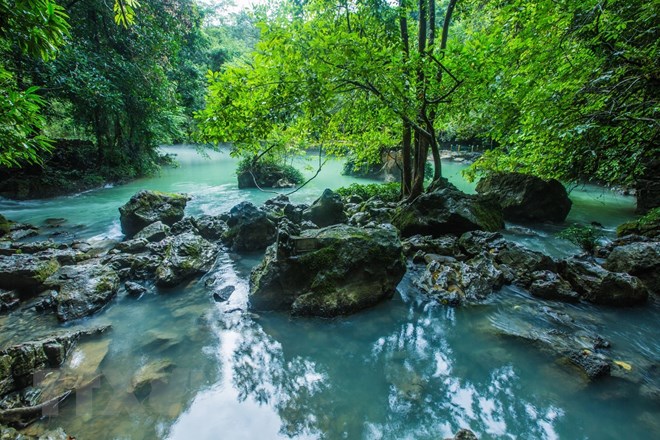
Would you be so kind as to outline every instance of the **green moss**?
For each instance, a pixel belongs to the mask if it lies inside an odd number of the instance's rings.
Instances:
[[[649,236],[652,237],[660,236],[660,208],[655,208],[637,220],[621,224],[617,229],[617,234],[619,237],[632,234]]]
[[[96,285],[95,288],[95,292],[98,293],[104,293],[109,291],[113,291],[115,288],[115,280],[111,277],[102,277]]]
[[[12,222],[5,218],[4,216],[0,215],[0,236],[7,234],[10,232]]]
[[[338,252],[336,248],[330,245],[309,253],[299,256],[298,261],[307,271],[315,273],[323,269],[326,269],[332,267],[338,256]]]
[[[58,270],[60,266],[56,259],[51,259],[44,262],[38,267],[36,272],[34,276],[34,279],[41,283],[45,282],[44,281]]]
[[[502,211],[496,207],[489,204],[478,202],[476,202],[471,205],[471,210],[472,214],[486,231],[495,232],[504,228],[504,221]]]
[[[374,197],[384,202],[395,202],[399,200],[400,196],[400,184],[396,182],[390,182],[392,183],[374,184],[352,184],[346,187],[342,187],[334,191],[343,197],[350,197],[352,194],[361,197],[364,201]]]

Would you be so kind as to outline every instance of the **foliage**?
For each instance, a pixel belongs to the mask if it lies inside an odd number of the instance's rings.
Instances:
[[[304,177],[300,171],[291,165],[281,160],[276,159],[270,156],[265,156],[255,162],[252,158],[243,158],[238,164],[236,173],[239,175],[250,171],[254,176],[258,176],[261,178],[265,176],[274,175],[281,176],[290,183],[299,184],[303,183]],[[270,179],[266,178],[265,181],[278,181],[279,179]]]
[[[596,246],[598,242],[603,236],[601,229],[591,225],[585,226],[578,225],[576,224],[565,229],[556,235],[560,238],[565,239],[580,247],[581,249],[590,254],[593,254]]]
[[[642,235],[653,237],[660,236],[660,207],[650,210],[648,213],[636,220],[624,223],[617,227],[617,236],[623,236],[631,234]]]
[[[461,4],[452,47],[456,54],[448,59],[450,66],[470,85],[459,90],[449,111],[442,116],[442,124],[455,136],[475,135],[489,138],[499,146],[479,159],[468,173],[468,177],[491,171],[518,171],[566,181],[594,180],[617,184],[631,184],[643,171],[650,158],[658,155],[660,68],[659,60],[660,22],[657,15],[657,2],[613,0],[563,1],[544,0],[536,2],[517,0],[505,2],[485,2],[481,0],[467,0]]]
[[[382,183],[378,184],[374,183],[370,184],[360,184],[354,183],[346,187],[339,188],[334,191],[344,197],[349,197],[353,195],[357,195],[364,200],[375,198],[379,199],[385,202],[396,202],[400,197],[400,185],[396,182],[392,182],[388,183]]]
[[[206,109],[197,113],[200,139],[206,142],[233,142],[233,155],[254,155],[276,144],[280,152],[300,149],[306,143],[323,147],[327,153],[338,155],[353,154],[358,163],[369,157],[377,157],[382,149],[403,145],[403,155],[412,159],[404,162],[404,194],[422,190],[427,150],[437,148],[433,121],[438,107],[459,83],[440,61],[443,46],[435,41],[435,32],[426,32],[425,25],[435,30],[436,14],[419,13],[429,8],[435,12],[435,0],[424,0],[420,11],[412,3],[402,2],[397,8],[385,0],[362,0],[342,5],[326,0],[313,0],[305,3],[285,2],[262,16],[261,38],[251,59],[229,65],[221,71],[209,74],[209,90]],[[415,48],[409,41],[408,31],[398,30],[401,20],[410,22],[411,33],[418,31],[420,44]],[[443,5],[449,12],[456,2],[450,1]],[[439,179],[439,155],[435,168]]]

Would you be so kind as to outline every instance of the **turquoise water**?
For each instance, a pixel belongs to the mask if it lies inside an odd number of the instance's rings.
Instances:
[[[99,314],[68,326],[73,328],[112,323],[109,351],[102,365],[103,379],[84,395],[66,401],[57,414],[30,429],[61,426],[78,439],[273,439],[277,438],[376,439],[443,439],[464,426],[473,429],[481,439],[650,439],[660,437],[660,406],[642,391],[657,381],[660,344],[657,338],[660,307],[656,301],[642,308],[618,310],[540,302],[512,287],[495,294],[487,305],[455,309],[431,302],[412,286],[410,273],[404,278],[393,300],[358,315],[334,319],[293,318],[281,313],[252,313],[247,310],[248,273],[262,256],[222,254],[208,275],[172,290],[152,290],[138,299],[121,295]],[[233,173],[236,162],[225,153],[213,153],[210,160],[199,158],[193,150],[177,147],[168,149],[179,154],[180,168],[164,170],[159,177],[54,200],[15,203],[2,200],[0,210],[7,217],[37,224],[50,217],[68,218],[71,236],[97,240],[120,237],[117,208],[141,188],[192,193],[188,214],[221,213],[245,198],[259,204],[272,196],[255,190],[238,191]],[[591,384],[551,353],[517,339],[502,336],[502,329],[525,327],[545,318],[542,307],[554,308],[571,316],[581,329],[601,335],[612,343],[612,357],[631,363],[632,372],[618,372],[616,376]],[[572,191],[575,204],[569,221],[598,221],[609,229],[632,216],[633,200],[589,187]],[[0,317],[0,346],[47,334],[59,326],[52,317],[15,314]],[[130,392],[131,378],[140,367],[156,360],[170,360],[176,365],[164,382],[154,387],[147,398],[139,401]],[[572,251],[571,245],[554,240],[552,226],[509,225],[511,238],[559,255]],[[338,175],[341,163],[330,161],[321,176],[291,198],[298,202],[311,202],[326,187],[335,188],[358,180]],[[212,293],[229,285],[237,288],[227,303],[214,303]],[[460,165],[446,164],[443,170],[466,190],[474,187],[459,181]]]

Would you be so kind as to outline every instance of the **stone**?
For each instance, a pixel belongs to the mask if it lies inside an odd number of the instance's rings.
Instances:
[[[59,269],[60,265],[56,258],[50,258],[38,255],[22,254],[17,254],[10,256],[0,256],[0,288],[14,290],[22,291],[34,293],[45,289],[44,281]]]
[[[132,254],[142,252],[146,250],[149,241],[144,238],[137,238],[118,243],[115,247],[118,251]]]
[[[472,303],[478,303],[503,286],[506,280],[504,275],[493,263],[491,259],[483,256],[474,258],[466,262],[455,261],[455,262],[431,259],[421,277],[413,283],[440,302],[447,305],[456,306]]]
[[[250,279],[249,305],[255,310],[288,310],[295,314],[327,317],[350,314],[374,305],[392,296],[405,271],[405,261],[397,231],[391,227],[357,228],[345,225],[334,225],[323,229],[304,231],[301,236],[294,239],[303,249],[288,255],[278,254],[276,245],[269,247],[262,262],[253,269]]]
[[[117,294],[120,279],[116,272],[109,266],[96,263],[88,263],[83,265],[73,266],[63,266],[46,280],[46,286],[57,291],[53,296],[53,302],[56,309],[56,315],[60,321],[68,321],[91,315],[105,306]]]
[[[324,227],[340,223],[344,223],[348,220],[344,211],[344,205],[341,196],[329,189],[326,189],[322,194],[303,214],[303,219],[311,221],[319,227]]]
[[[188,232],[177,236],[169,237],[165,242],[164,258],[156,270],[155,279],[156,285],[160,287],[172,287],[177,285],[189,278],[206,272],[214,264],[218,251],[218,247],[197,235]]]
[[[228,216],[227,224],[229,228],[223,235],[223,242],[235,252],[246,252],[263,250],[270,245],[275,242],[277,229],[275,223],[269,219],[266,213],[249,202],[242,202],[231,209]]]
[[[71,440],[75,438],[66,434],[62,428],[51,430],[44,432],[38,436],[25,434],[22,433],[13,428],[2,425],[0,425],[0,439],[3,440]]]
[[[448,234],[460,234],[474,230],[496,231],[505,227],[500,206],[491,200],[478,196],[466,194],[452,187],[446,187],[439,190],[421,195],[410,203],[401,206],[397,209],[392,222],[401,232],[401,236],[408,237],[419,234],[437,237]]]
[[[132,378],[131,383],[131,387],[129,391],[141,400],[147,398],[153,390],[153,386],[160,384],[167,384],[172,371],[176,366],[172,361],[165,359],[150,362],[139,369]]]
[[[457,241],[457,237],[451,235],[447,235],[436,238],[429,236],[415,235],[403,240],[402,244],[405,255],[409,258],[419,252],[423,254],[429,253],[438,255],[453,256],[458,253]]]
[[[446,440],[478,440],[477,436],[470,430],[468,429],[461,429],[456,433],[454,437],[445,439]]]
[[[170,227],[160,221],[158,221],[148,225],[141,230],[136,234],[135,233],[134,239],[143,239],[149,242],[157,242],[162,240],[170,235]]]
[[[530,293],[534,296],[541,299],[562,301],[569,302],[579,302],[580,296],[572,289],[571,285],[557,274],[547,270],[533,272],[531,275],[532,282],[529,288]]]
[[[147,288],[135,282],[127,281],[126,281],[124,285],[126,291],[128,295],[135,297],[138,297],[147,292]]]
[[[20,297],[16,291],[7,291],[0,288],[0,313],[4,313],[14,309],[20,305]]]
[[[587,376],[591,380],[610,375],[611,367],[608,361],[597,354],[589,350],[574,350],[569,353],[568,357],[569,361],[582,370]]]
[[[648,291],[638,278],[625,273],[610,272],[592,261],[572,257],[566,260],[561,261],[559,265],[559,272],[562,277],[571,284],[574,290],[580,294],[583,299],[596,304],[614,306],[631,306],[645,303],[648,298]]]
[[[502,250],[506,248],[509,244],[500,233],[483,231],[471,231],[461,235],[457,243],[466,254],[473,256],[479,255],[485,252],[492,255],[496,255]]]
[[[537,271],[543,271],[545,270],[555,272],[557,271],[557,263],[551,258],[545,255],[540,252],[531,250],[511,242],[507,242],[505,247],[499,250],[494,256],[496,262],[500,265],[505,265],[512,269],[514,274],[516,283],[528,288],[532,281],[531,274]]]
[[[476,190],[479,194],[496,199],[502,207],[504,218],[511,221],[543,221],[560,222],[564,221],[570,211],[572,205],[565,188],[557,179],[544,180],[535,176],[518,173],[493,173],[481,179],[477,185]]]
[[[615,272],[624,272],[634,276],[638,277],[651,293],[657,294],[660,293],[660,242],[637,242],[619,246],[614,248],[607,258],[604,267],[609,270]]]
[[[199,232],[199,235],[208,240],[215,241],[220,240],[227,229],[227,223],[217,216],[203,215],[202,216],[195,218],[195,223]]]
[[[127,237],[131,237],[144,228],[152,223],[159,221],[169,226],[182,219],[184,215],[184,210],[189,198],[186,194],[177,194],[146,190],[141,190],[132,197],[126,204],[119,208],[120,214],[120,219],[122,231]]]
[[[622,237],[630,235],[636,235],[656,239],[660,237],[660,208],[655,208],[650,210],[647,214],[636,220],[621,224],[617,229],[617,236]]]
[[[235,290],[235,286],[226,286],[217,291],[213,293],[213,297],[216,302],[223,302],[227,301]]]

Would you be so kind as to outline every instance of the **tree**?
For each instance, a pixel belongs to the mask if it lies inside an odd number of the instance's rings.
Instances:
[[[266,151],[287,151],[293,146],[320,145],[332,154],[345,154],[351,150],[360,160],[379,155],[380,148],[400,146],[404,154],[402,196],[414,198],[423,190],[425,166],[429,149],[434,152],[436,182],[441,176],[435,122],[438,109],[461,83],[442,61],[447,44],[449,27],[456,0],[445,3],[441,41],[437,42],[435,0],[421,0],[416,5],[403,1],[396,7],[383,0],[362,0],[338,4],[324,0],[314,0],[304,4],[286,3],[263,18],[261,39],[251,60],[230,66],[209,76],[210,83],[206,109],[198,114],[201,139],[214,142],[234,141],[234,154],[258,155]],[[417,33],[417,45],[410,44],[410,35]]]
[[[471,169],[471,176],[494,170],[513,170],[571,181],[593,180],[627,186],[643,173],[651,158],[658,156],[660,68],[658,62],[660,21],[657,14],[657,2],[608,0],[570,1],[466,1],[454,36],[456,43],[452,47],[458,53],[450,58],[451,67],[470,84],[455,95],[454,104],[442,118],[455,136],[480,136],[491,140],[499,147],[489,152]]]

